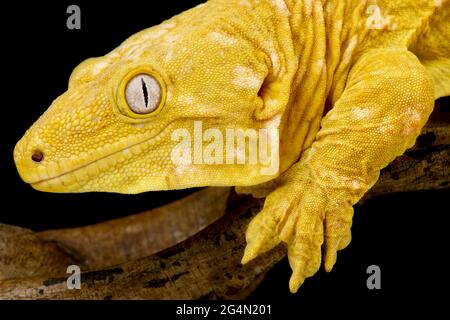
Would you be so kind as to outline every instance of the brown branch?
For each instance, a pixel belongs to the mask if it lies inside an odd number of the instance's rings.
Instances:
[[[226,202],[231,188],[208,188],[200,191],[180,200],[165,206],[127,217],[85,227],[68,229],[54,230],[36,233],[29,230],[13,226],[0,225],[0,280],[11,278],[37,276],[64,275],[69,264],[77,264],[85,270],[99,269],[133,260],[150,255],[175,245],[192,236],[212,223],[225,214]]]
[[[225,214],[227,199],[231,188],[208,188],[195,193],[185,198],[165,206],[127,217],[85,227],[41,232],[37,234],[42,240],[54,241],[67,250],[89,269],[101,268],[118,264],[150,255],[175,245],[199,232]]]
[[[28,277],[36,275],[36,270],[42,271],[46,274],[57,274],[66,269],[68,265],[77,263],[77,260],[72,258],[65,250],[52,241],[44,241],[35,233],[29,230],[18,227],[0,224],[0,281],[3,279],[23,277]]]

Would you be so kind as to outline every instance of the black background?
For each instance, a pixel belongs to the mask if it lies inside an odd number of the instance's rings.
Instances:
[[[167,1],[131,1],[121,2],[93,1],[17,2],[2,6],[1,12],[2,36],[2,67],[0,175],[1,191],[0,222],[40,230],[86,225],[134,213],[169,202],[193,191],[155,192],[132,196],[96,193],[86,194],[52,194],[37,192],[21,181],[15,169],[12,157],[13,147],[28,127],[47,109],[51,101],[66,90],[68,78],[73,68],[85,58],[103,55],[113,49],[129,36],[140,30],[159,23],[175,14],[192,7],[202,1]],[[322,308],[330,307],[344,309],[364,306],[368,312],[406,301],[405,307],[414,300],[423,302],[422,298],[438,296],[438,288],[445,288],[449,275],[445,261],[448,253],[448,227],[444,220],[448,214],[448,190],[442,190],[391,195],[370,200],[362,207],[356,206],[353,230],[353,240],[350,246],[339,254],[338,261],[332,273],[328,274],[321,270],[312,278],[308,279],[296,295],[291,295],[288,290],[290,271],[286,259],[271,270],[257,291],[251,296],[251,300],[282,301],[295,314],[301,314],[303,306]],[[68,30],[66,26],[66,9],[71,3],[80,5],[82,13],[82,30]],[[368,290],[366,286],[366,268],[373,264],[380,266],[382,290]]]

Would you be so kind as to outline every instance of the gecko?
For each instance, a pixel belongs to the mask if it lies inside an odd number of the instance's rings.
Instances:
[[[85,60],[71,73],[67,89],[27,131],[14,148],[14,160],[20,177],[36,190],[48,192],[110,192],[132,194],[150,191],[212,186],[233,186],[237,192],[265,199],[263,208],[249,224],[245,235],[247,244],[242,259],[243,265],[281,243],[285,244],[292,274],[288,285],[294,294],[307,278],[315,274],[322,264],[329,273],[336,262],[337,252],[350,244],[353,207],[378,179],[380,170],[412,146],[433,109],[435,99],[450,95],[450,6],[447,0],[210,0],[132,36],[106,55]],[[256,144],[240,144],[230,132],[241,132],[241,142],[259,138]],[[275,170],[267,170],[267,155],[276,160]],[[251,157],[251,150],[263,152],[266,157]],[[194,138],[199,132],[204,136],[199,140]]]

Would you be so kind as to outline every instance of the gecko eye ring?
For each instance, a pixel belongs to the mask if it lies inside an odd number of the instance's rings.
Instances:
[[[165,102],[165,88],[164,83],[160,77],[151,71],[138,69],[128,75],[123,79],[118,91],[118,103],[121,113],[127,116],[138,119],[145,118],[158,114]]]

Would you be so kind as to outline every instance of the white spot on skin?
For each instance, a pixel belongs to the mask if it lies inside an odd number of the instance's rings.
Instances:
[[[358,38],[356,35],[352,37],[345,51],[343,56],[343,60],[345,63],[349,63],[355,48],[358,42]]]
[[[312,13],[313,5],[313,4],[312,0],[305,0],[305,15],[308,17],[310,17]]]
[[[194,102],[194,98],[192,96],[184,95],[180,95],[178,99],[178,102],[182,104],[188,105],[192,105]]]
[[[223,33],[217,32],[212,32],[208,34],[208,39],[216,43],[227,46],[232,46],[237,44],[237,40]]]
[[[410,107],[409,106],[405,112],[407,119],[411,122],[416,123],[420,122],[421,116],[419,112],[414,109],[416,108]]]
[[[319,59],[316,63],[316,71],[317,73],[321,73],[323,69],[324,65],[324,61],[323,59]]]
[[[249,1],[247,0],[243,0],[239,1],[239,6],[247,8],[252,8],[252,7]]]
[[[279,12],[289,15],[290,13],[286,4],[284,0],[272,0],[271,2]]]
[[[101,71],[109,65],[109,62],[107,62],[103,61],[105,62],[100,62],[94,65],[92,69],[92,75],[94,76],[101,72]]]
[[[434,3],[435,8],[436,7],[440,7],[442,4],[442,0],[435,0]]]
[[[233,84],[240,88],[255,89],[259,88],[260,84],[260,80],[254,72],[250,68],[243,66],[237,66],[234,70],[234,75]]]
[[[363,108],[357,107],[352,110],[353,115],[358,119],[362,119],[367,117],[368,115],[369,117],[370,112],[369,108]]]
[[[412,121],[416,123],[419,123],[421,118],[420,113],[418,112],[413,112],[411,118]]]
[[[165,56],[164,59],[167,62],[169,62],[173,59],[173,55],[174,51],[172,46],[169,46],[169,47]]]
[[[404,126],[402,132],[405,135],[415,134],[420,128],[421,116],[421,114],[413,108],[409,107],[405,112],[405,117]]]
[[[361,185],[359,181],[357,180],[352,180],[351,183],[351,187],[355,190],[359,190],[361,187]]]

